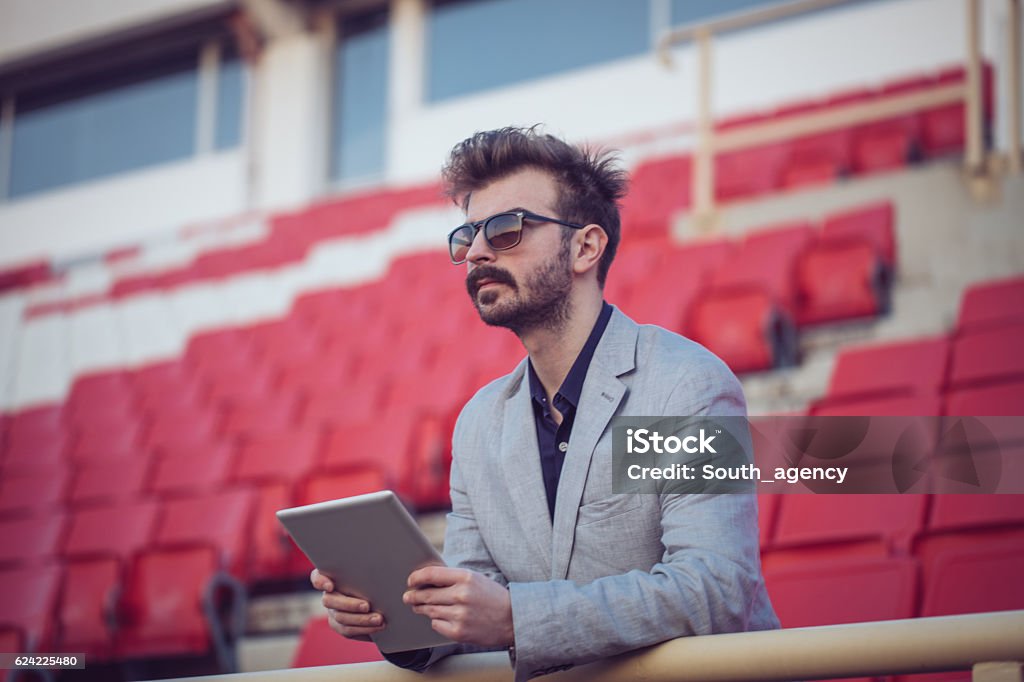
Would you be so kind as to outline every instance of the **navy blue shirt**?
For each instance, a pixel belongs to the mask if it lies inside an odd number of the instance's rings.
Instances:
[[[528,362],[529,383],[544,484],[550,516],[553,521],[559,480],[584,382],[595,351],[611,316],[612,307],[605,301],[598,318],[588,338],[562,384],[552,401],[556,410],[563,416],[561,424],[556,423],[547,400],[546,392],[532,366],[532,362]]]

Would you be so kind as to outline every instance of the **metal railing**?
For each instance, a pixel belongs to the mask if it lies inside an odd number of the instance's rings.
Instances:
[[[714,157],[716,153],[789,139],[795,136],[828,130],[918,111],[926,107],[962,101],[966,106],[964,172],[974,194],[979,198],[992,195],[986,183],[998,166],[986,153],[984,145],[984,127],[981,43],[981,0],[965,0],[967,46],[965,83],[933,88],[920,93],[886,98],[882,101],[833,106],[824,111],[790,115],[781,120],[752,124],[720,132],[715,132],[711,105],[713,97],[713,40],[716,34],[760,24],[848,3],[855,0],[797,0],[784,4],[675,28],[662,37],[657,46],[658,55],[667,66],[672,64],[671,47],[682,43],[695,42],[697,55],[697,119],[692,182],[693,210],[697,226],[712,228],[716,221]],[[1005,65],[1005,84],[1009,105],[1006,171],[1021,173],[1021,157],[1020,0],[1006,0],[1009,6],[1007,39],[1009,56]]]
[[[646,682],[763,682],[787,680],[838,678],[972,669],[975,682],[1021,682],[1024,657],[1024,610],[988,613],[679,638],[650,648],[574,668],[542,679],[554,682],[617,682],[636,679]],[[507,655],[501,652],[455,656],[440,662],[425,674],[413,673],[382,662],[269,671],[198,678],[209,681],[256,682],[279,679],[289,682],[405,682],[432,680],[440,682],[506,682],[513,678]]]

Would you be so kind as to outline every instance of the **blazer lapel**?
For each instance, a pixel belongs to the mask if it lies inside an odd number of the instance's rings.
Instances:
[[[592,457],[598,441],[621,404],[626,392],[626,386],[618,377],[634,369],[638,327],[615,308],[591,362],[583,388],[559,482],[551,547],[552,561],[552,579],[560,580],[567,577],[574,538],[579,505],[589,472]],[[539,489],[543,491],[542,480]]]
[[[533,413],[525,374],[526,360],[516,369],[520,381],[513,382],[504,404],[503,427],[500,442],[500,457],[505,485],[513,502],[515,517],[523,528],[536,556],[542,561],[543,574],[550,572],[550,551],[552,540],[552,526],[548,510]]]

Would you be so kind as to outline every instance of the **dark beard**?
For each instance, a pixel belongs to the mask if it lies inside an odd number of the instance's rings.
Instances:
[[[570,311],[570,292],[572,280],[571,265],[571,242],[565,241],[557,256],[529,277],[525,289],[528,295],[522,296],[523,290],[508,272],[494,266],[484,265],[477,267],[467,279],[467,290],[481,318],[487,325],[507,328],[520,337],[529,332],[537,329],[560,330],[568,322]],[[512,289],[513,297],[501,305],[490,307],[499,295],[495,292],[485,292],[482,297],[478,296],[478,282],[485,278],[504,283]]]

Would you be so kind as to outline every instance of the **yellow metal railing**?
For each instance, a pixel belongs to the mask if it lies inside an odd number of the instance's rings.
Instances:
[[[574,668],[542,679],[554,682],[613,682],[641,680],[645,682],[763,682],[787,680],[838,678],[972,669],[975,682],[1021,682],[1021,663],[1024,659],[1024,610],[976,614],[680,638],[650,648]],[[369,663],[259,672],[201,678],[208,681],[261,682],[268,680],[291,682],[504,682],[513,679],[508,658],[503,652],[449,657],[423,675],[406,671],[387,663]]]

